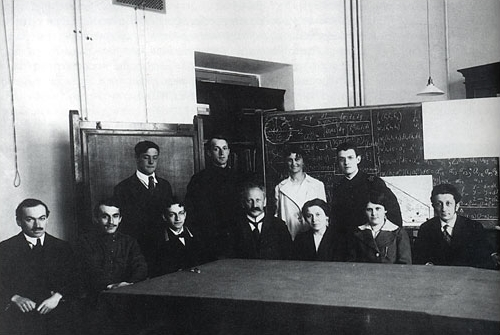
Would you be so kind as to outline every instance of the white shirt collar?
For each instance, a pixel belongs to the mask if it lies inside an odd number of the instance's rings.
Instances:
[[[138,178],[145,187],[148,188],[149,182],[149,177],[151,176],[154,178],[155,186],[158,182],[154,172],[150,175],[146,175],[138,170],[136,172],[137,179]]]
[[[443,231],[445,225],[446,225],[450,228],[448,229],[453,229],[457,219],[457,214],[455,214],[453,220],[452,218],[449,222],[445,222],[440,219],[441,227]]]
[[[350,177],[346,176],[345,177],[346,179],[351,180],[359,173],[359,168],[354,174],[354,175]]]
[[[393,223],[388,220],[387,219],[385,223],[380,229],[380,231],[394,231],[398,229],[399,227]],[[371,230],[371,227],[369,223],[368,223],[358,226],[358,229],[363,230],[367,230],[365,229]]]
[[[254,228],[255,230],[255,225],[251,223],[253,222],[256,223],[258,222],[257,227],[260,233],[262,229],[262,222],[266,213],[263,212],[255,218],[248,215],[247,214],[248,223],[253,232]]]
[[[40,239],[42,246],[44,245],[45,234],[44,234],[40,237],[31,237],[23,233],[24,236],[26,240],[30,245],[30,247],[32,247],[36,245],[37,241],[37,239]]]

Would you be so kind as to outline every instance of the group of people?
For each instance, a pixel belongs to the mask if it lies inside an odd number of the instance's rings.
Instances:
[[[136,172],[115,186],[113,196],[97,203],[93,212],[94,230],[80,236],[73,246],[46,233],[50,210],[45,203],[37,199],[26,199],[16,208],[16,221],[21,230],[19,234],[0,243],[0,332],[12,334],[74,334],[75,327],[85,325],[91,334],[103,312],[97,308],[99,293],[161,275],[182,270],[195,271],[198,265],[222,258],[368,262],[381,263],[449,265],[494,268],[496,264],[482,225],[458,214],[461,197],[454,185],[442,184],[434,187],[430,200],[437,216],[422,224],[413,248],[408,235],[402,226],[401,210],[396,197],[383,180],[360,171],[361,156],[356,147],[347,142],[337,147],[338,164],[344,176],[335,186],[331,204],[327,203],[324,184],[305,172],[305,154],[299,148],[291,147],[283,154],[288,176],[275,187],[273,214],[266,211],[267,202],[266,189],[259,181],[242,179],[228,164],[230,149],[227,139],[216,136],[208,142],[209,165],[190,179],[184,201],[174,196],[170,183],[156,174],[160,147],[151,141],[141,141],[135,146]],[[75,312],[82,316],[80,324],[74,322]]]

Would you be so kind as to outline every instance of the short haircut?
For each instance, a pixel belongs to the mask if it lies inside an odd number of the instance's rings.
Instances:
[[[214,139],[223,140],[227,143],[228,147],[229,145],[229,141],[226,136],[225,136],[221,134],[214,134],[207,143],[206,146],[208,150],[211,150],[212,148],[212,142]]]
[[[462,197],[461,195],[456,188],[456,187],[450,184],[439,184],[434,187],[431,193],[431,202],[433,202],[433,199],[436,195],[441,194],[451,194],[454,198],[455,202],[458,203],[461,201]]]
[[[17,207],[15,211],[16,219],[22,219],[23,213],[24,208],[30,208],[35,207],[41,205],[45,207],[47,217],[49,216],[50,212],[47,205],[43,202],[40,200],[31,198],[27,198],[22,201]]]
[[[337,156],[340,152],[341,151],[346,151],[351,149],[354,150],[354,151],[357,157],[359,155],[357,146],[355,145],[354,144],[354,143],[347,141],[348,142],[344,142],[338,145],[336,150]]]
[[[388,199],[385,193],[381,191],[375,190],[371,190],[367,196],[366,198],[365,207],[370,202],[374,204],[382,205],[383,206],[387,209],[387,203]]]
[[[284,160],[292,154],[295,153],[297,157],[299,157],[305,160],[305,152],[299,146],[295,145],[290,145],[286,147],[283,153],[283,158]]]
[[[160,149],[158,145],[155,143],[151,141],[146,140],[137,143],[134,149],[135,151],[135,156],[138,157],[142,154],[147,152],[149,150],[148,149],[152,148],[156,149],[160,154]]]
[[[308,208],[315,206],[317,206],[321,208],[324,212],[327,217],[329,217],[329,210],[328,205],[324,200],[317,198],[315,198],[315,199],[307,201],[303,206],[301,211],[303,216],[305,217],[307,213]]]
[[[257,188],[261,190],[263,193],[265,198],[266,196],[266,189],[263,184],[255,181],[248,181],[243,184],[241,190],[241,199],[244,199],[247,193],[250,189]]]
[[[184,203],[179,197],[175,196],[171,197],[173,198],[168,199],[165,203],[163,207],[163,214],[167,214],[168,209],[172,206],[177,204],[178,205],[185,208],[185,204]]]
[[[115,207],[119,209],[120,211],[120,216],[121,214],[120,204],[118,200],[119,199],[117,199],[113,197],[108,197],[110,198],[103,199],[98,202],[94,207],[93,214],[94,218],[97,218],[100,212],[100,207],[102,206]]]

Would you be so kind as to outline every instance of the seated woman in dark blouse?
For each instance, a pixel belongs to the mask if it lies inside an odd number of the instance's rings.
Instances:
[[[386,198],[383,192],[371,191],[365,207],[365,211],[367,222],[356,229],[351,246],[351,257],[358,262],[383,263],[411,264],[411,252],[409,238],[407,233],[403,228],[399,227],[387,219],[386,215],[387,211],[385,207]]]
[[[323,200],[317,198],[306,202],[302,208],[302,214],[311,229],[307,231],[298,234],[295,239],[293,245],[293,259],[299,260],[316,261],[343,261],[345,258],[341,250],[345,250],[345,248],[341,248],[341,244],[333,230],[328,228],[329,222],[329,212],[327,203]]]

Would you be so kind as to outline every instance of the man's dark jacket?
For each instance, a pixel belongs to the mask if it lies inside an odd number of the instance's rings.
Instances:
[[[234,239],[233,243],[234,253],[234,257],[238,258],[249,259],[285,260],[291,258],[292,244],[291,237],[285,223],[280,219],[273,216],[265,215],[262,224],[260,234],[259,243],[256,243],[253,234],[252,229],[249,224],[249,221],[246,215],[242,215],[236,224],[234,232]]]
[[[492,249],[487,239],[485,231],[481,223],[462,216],[458,215],[452,234],[451,242],[449,245],[445,242],[441,227],[440,217],[435,217],[422,224],[419,229],[417,238],[414,245],[414,264],[420,264],[432,263],[436,265],[467,266],[486,268],[494,268],[494,263],[491,257]]]

